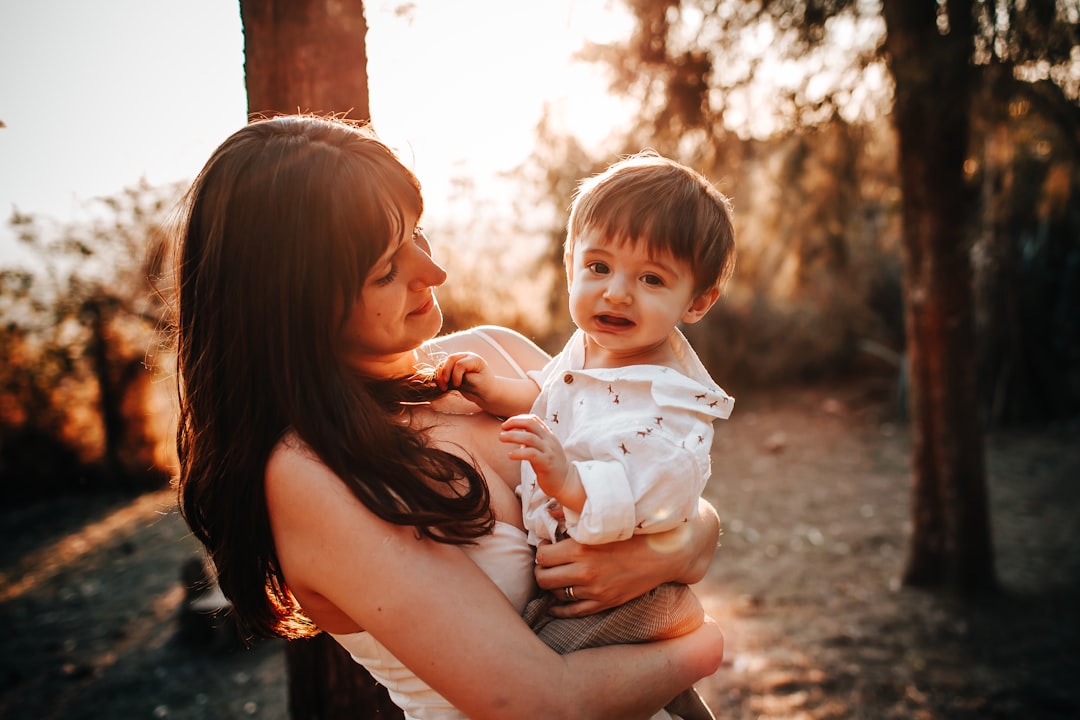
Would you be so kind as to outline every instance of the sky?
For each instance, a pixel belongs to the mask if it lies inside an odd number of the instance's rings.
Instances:
[[[238,0],[0,0],[0,213],[0,262],[14,251],[6,221],[13,209],[66,223],[88,214],[93,198],[112,195],[144,179],[154,185],[191,180],[216,146],[246,122],[242,31]],[[545,103],[556,103],[565,122],[587,141],[602,138],[613,129],[619,114],[617,102],[605,97],[603,80],[587,66],[568,60],[587,38],[602,41],[626,35],[628,24],[608,10],[609,0],[414,0],[410,12],[397,12],[400,0],[367,0],[369,71],[372,118],[382,137],[395,147],[423,181],[429,213],[439,208],[452,176],[466,174],[479,182],[517,164],[533,146],[532,133]]]

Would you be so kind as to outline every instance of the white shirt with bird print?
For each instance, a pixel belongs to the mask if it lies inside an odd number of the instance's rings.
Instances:
[[[564,507],[565,526],[549,513],[550,498],[540,489],[530,463],[523,461],[520,491],[530,544],[555,540],[561,529],[582,544],[599,544],[629,538],[632,534],[661,532],[677,527],[696,513],[698,499],[710,476],[714,419],[729,417],[735,400],[714,382],[682,332],[675,328],[669,339],[684,372],[658,365],[634,365],[616,368],[584,369],[585,335],[578,329],[560,353],[534,378],[542,389],[532,408],[562,443],[570,463],[577,469],[588,498],[580,514]]]

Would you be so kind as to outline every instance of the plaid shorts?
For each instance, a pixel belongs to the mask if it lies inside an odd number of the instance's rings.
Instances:
[[[667,583],[624,604],[599,613],[577,618],[555,618],[547,610],[559,602],[552,593],[546,592],[529,602],[522,614],[535,633],[549,646],[563,655],[580,649],[617,644],[643,642],[679,636],[697,628],[702,623],[702,609],[700,603],[686,584]]]
[[[555,618],[547,610],[559,602],[552,593],[546,592],[529,602],[522,614],[535,633],[549,646],[563,655],[581,649],[617,644],[644,642],[679,636],[697,628],[703,622],[701,604],[686,584],[668,583],[624,604],[599,613],[578,618]],[[689,688],[667,705],[667,711],[684,720],[716,720],[714,715],[694,688]]]

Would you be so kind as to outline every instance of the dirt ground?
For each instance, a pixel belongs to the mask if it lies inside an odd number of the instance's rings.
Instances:
[[[991,433],[986,440],[997,570],[1002,590],[994,597],[969,606],[898,586],[909,529],[908,440],[886,383],[859,383],[841,387],[796,389],[741,396],[732,419],[718,426],[713,479],[707,492],[723,519],[724,534],[709,575],[696,589],[726,631],[726,658],[720,671],[697,685],[719,718],[807,720],[831,719],[1080,718],[1080,545],[1072,534],[1080,514],[1080,423]],[[165,490],[138,497],[63,497],[28,507],[0,509],[0,623],[0,717],[10,720],[152,718],[285,720],[283,644],[277,640],[234,652],[188,646],[178,640],[178,610],[184,595],[179,568],[197,553]]]

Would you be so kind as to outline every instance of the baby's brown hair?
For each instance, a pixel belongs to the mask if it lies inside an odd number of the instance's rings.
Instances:
[[[565,251],[567,258],[571,257],[576,240],[588,231],[595,231],[616,243],[644,243],[649,252],[667,252],[693,269],[695,296],[723,283],[731,275],[735,258],[735,244],[730,201],[701,174],[682,164],[648,150],[619,160],[604,171],[581,182],[575,192],[568,221]]]

